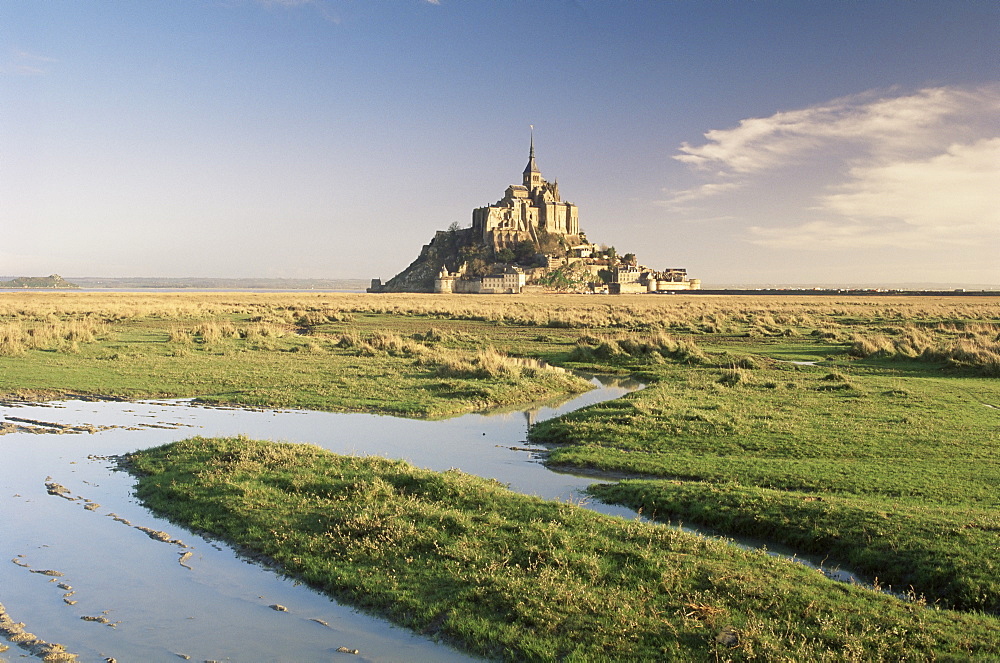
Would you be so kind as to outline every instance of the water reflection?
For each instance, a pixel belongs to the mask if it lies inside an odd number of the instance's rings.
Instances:
[[[548,498],[576,501],[594,479],[551,473],[537,460],[540,448],[525,442],[528,425],[635,390],[642,385],[628,380],[595,380],[596,389],[574,397],[504,412],[471,414],[442,421],[405,420],[381,415],[211,408],[180,401],[155,401],[134,403],[73,401],[27,405],[0,404],[3,461],[0,465],[0,601],[13,619],[44,640],[61,643],[84,660],[176,661],[181,654],[195,660],[276,661],[328,660],[340,646],[360,650],[359,661],[469,661],[465,655],[337,604],[266,569],[238,560],[229,549],[154,517],[131,496],[132,478],[114,469],[108,457],[196,435],[227,436],[242,434],[257,438],[314,443],[338,453],[393,456],[436,471],[454,468],[507,483],[515,490]],[[183,540],[188,549],[156,540],[139,527]],[[46,483],[65,486],[67,499],[48,493]],[[628,515],[628,509],[604,506],[603,511]],[[289,607],[287,613],[271,610],[272,603]]]
[[[131,496],[133,478],[115,470],[109,457],[193,436],[248,436],[261,439],[313,443],[340,454],[375,455],[404,459],[418,466],[441,471],[453,468],[508,484],[514,491],[582,504],[582,490],[603,478],[550,471],[539,460],[544,449],[525,440],[530,425],[642,388],[632,379],[592,378],[596,388],[584,394],[500,412],[470,414],[440,421],[412,420],[379,415],[205,407],[182,401],[114,402],[65,402],[27,405],[0,404],[0,436],[0,500],[0,601],[15,621],[23,621],[41,639],[61,643],[84,660],[176,661],[181,654],[195,660],[278,661],[328,660],[340,646],[360,650],[362,661],[462,661],[471,657],[342,606],[271,571],[239,560],[228,548],[189,533],[152,515]],[[588,501],[584,506],[607,514],[636,517],[632,509]],[[165,532],[190,547],[182,548],[152,538],[143,529]],[[45,483],[57,483],[69,490],[68,500],[49,493]],[[113,626],[80,618],[103,617]],[[287,612],[274,612],[272,603],[289,607]],[[47,569],[64,575],[54,577],[36,572]]]

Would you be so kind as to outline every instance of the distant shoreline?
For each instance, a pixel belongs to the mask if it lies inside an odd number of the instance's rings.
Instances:
[[[331,289],[364,290],[371,285],[371,279],[355,278],[300,278],[234,277],[62,277],[56,275],[46,277],[0,276],[0,283],[7,282],[17,279],[60,279],[64,282],[86,288],[165,288],[242,289]],[[713,283],[702,280],[704,291],[798,291],[805,292],[828,291],[875,291],[938,292],[958,290],[975,291],[983,290],[1000,292],[1000,283],[950,282],[842,283]]]
[[[363,279],[316,279],[274,278],[217,278],[195,277],[171,278],[165,277],[74,277],[67,279],[82,288],[93,289],[137,289],[141,290],[166,288],[184,290],[196,289],[217,290],[333,290],[363,291],[371,282]]]
[[[763,288],[757,289],[748,288],[744,289],[710,289],[663,291],[649,294],[659,296],[679,296],[794,296],[805,297],[814,296],[821,297],[834,296],[879,297],[966,297],[973,296],[1000,297],[1000,289],[984,290],[967,290],[963,289],[947,290],[930,290],[835,288],[822,289],[774,288]]]
[[[0,293],[47,292],[80,293],[201,293],[252,292],[264,293],[365,293],[364,289],[305,288],[276,288],[232,287],[210,288],[186,287],[148,287],[100,287],[60,288],[40,287],[0,288]]]
[[[840,296],[863,297],[1000,297],[1000,290],[892,290],[870,289],[793,289],[763,288],[759,289],[709,289],[618,295],[597,295],[611,298],[638,296],[648,297],[659,296],[779,296],[819,297]],[[189,287],[133,286],[129,287],[32,287],[0,288],[0,293],[50,292],[73,293],[204,293],[245,292],[268,293],[345,293],[365,294],[365,288],[289,288],[245,287]],[[554,292],[546,294],[565,294],[569,296],[594,296],[575,293],[561,293]],[[414,295],[432,295],[435,293],[406,293]],[[375,296],[385,296],[385,293],[371,293]]]
[[[54,275],[49,277],[0,277],[0,292],[52,291],[75,292],[228,292],[250,291],[263,292],[323,292],[364,293],[370,284],[370,280],[360,279],[227,278],[187,277],[77,277],[62,278]],[[1000,296],[1000,285],[985,286],[981,284],[971,285],[926,283],[922,284],[887,286],[858,285],[840,286],[783,286],[779,285],[753,286],[726,286],[658,293],[662,295],[747,295],[752,296],[773,295],[796,296],[944,296]]]

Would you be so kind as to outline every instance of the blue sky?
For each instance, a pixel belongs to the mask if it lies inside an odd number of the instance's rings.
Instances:
[[[0,275],[388,278],[405,267],[438,229],[471,223],[471,209],[494,202],[519,178],[527,157],[529,125],[534,125],[538,166],[580,210],[580,222],[591,240],[615,246],[655,268],[680,267],[711,284],[1000,284],[1000,3],[989,1],[524,2],[313,0],[181,0],[169,3],[21,1],[0,3]]]

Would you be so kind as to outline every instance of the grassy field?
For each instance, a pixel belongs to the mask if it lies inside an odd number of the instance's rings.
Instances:
[[[595,339],[579,345],[576,356],[589,364],[594,358],[641,373],[650,385],[647,389],[534,427],[532,438],[557,444],[548,461],[553,464],[637,475],[635,479],[592,489],[596,496],[642,509],[657,519],[697,523],[731,535],[741,534],[776,542],[840,562],[899,591],[915,592],[938,605],[1000,613],[1000,382],[997,378],[999,326],[994,312],[985,320],[942,319],[934,314],[900,323],[882,317],[829,319],[819,332],[799,327],[755,338],[748,329],[728,335],[710,331],[696,338],[703,353],[668,362],[626,342]],[[871,339],[892,351],[858,352]],[[794,364],[789,361],[816,361],[818,365]]]
[[[347,411],[378,411],[410,417],[439,417],[587,390],[590,385],[574,375],[513,359],[497,349],[519,346],[519,336],[500,335],[495,344],[457,329],[444,333],[424,316],[414,325],[397,322],[395,315],[328,305],[314,297],[280,299],[266,296],[188,295],[133,296],[20,294],[0,300],[0,398],[32,398],[77,394],[129,398],[152,397],[194,397],[205,402]]]
[[[831,559],[912,597],[910,604],[823,581],[813,590],[809,572],[755,555],[604,519],[561,505],[523,507],[555,509],[571,531],[542,546],[539,532],[493,542],[518,560],[544,549],[552,564],[534,570],[548,574],[590,568],[613,570],[587,581],[554,575],[576,594],[522,585],[498,561],[484,557],[461,583],[460,596],[477,596],[475,587],[518,586],[508,603],[453,627],[448,597],[433,594],[440,577],[411,571],[405,588],[375,588],[366,573],[336,566],[343,579],[310,581],[488,655],[531,658],[647,657],[659,646],[665,655],[769,660],[785,652],[793,659],[868,660],[998,654],[1000,591],[1000,298],[625,296],[621,297],[280,294],[134,294],[0,294],[0,392],[9,398],[72,393],[126,397],[193,396],[209,401],[340,410],[372,410],[429,418],[585,388],[569,375],[510,360],[514,357],[642,378],[647,389],[533,427],[532,438],[553,444],[548,463],[633,478],[593,488],[601,499],[628,504],[657,520],[696,523],[729,535],[748,535]],[[423,492],[419,500],[479,538],[477,519],[514,517],[521,499],[507,495],[489,504],[462,506],[456,496],[469,488]],[[264,550],[265,542],[229,531],[221,514],[211,526],[308,576],[312,571],[289,564],[299,546],[330,535],[305,521],[287,550]],[[522,631],[570,628],[637,634],[603,644],[547,638],[515,648]],[[660,610],[635,619],[636,631],[585,611],[585,607],[619,603]],[[371,529],[358,542],[416,521],[426,547],[448,528],[413,514]],[[247,489],[212,482],[196,508],[233,514],[239,505],[211,502],[215,491],[245,497]],[[674,537],[633,559],[608,543],[633,537]],[[554,623],[533,615],[507,629],[519,609],[581,603]],[[372,509],[366,493],[337,488],[340,508]],[[444,575],[458,571],[456,559],[438,551],[420,563]],[[414,469],[365,467],[366,479],[387,494],[383,472],[408,474]],[[532,532],[556,516],[528,516],[510,531]],[[375,573],[389,559],[376,556],[344,561]],[[679,564],[657,599],[657,574]],[[281,486],[269,499],[292,499],[297,489]],[[592,559],[578,568],[573,553],[591,549]],[[201,442],[198,453],[212,453],[215,443]],[[434,474],[439,482],[474,480]],[[610,577],[623,593],[610,598]],[[361,597],[371,591],[382,597],[372,604]],[[193,512],[173,516],[195,523]],[[162,472],[181,471],[158,461]]]
[[[181,523],[225,538],[332,596],[392,618],[396,622],[490,658],[516,661],[695,660],[776,660],[843,661],[965,659],[995,654],[1000,648],[1000,621],[991,617],[941,610],[828,580],[800,565],[660,526],[609,517],[566,504],[517,495],[497,483],[457,472],[431,473],[394,460],[338,456],[317,447],[262,442],[241,438],[195,438],[132,454],[128,461],[140,477],[137,493],[147,505]]]

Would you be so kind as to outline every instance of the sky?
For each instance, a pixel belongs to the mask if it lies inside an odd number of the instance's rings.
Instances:
[[[405,268],[439,229],[471,225],[472,208],[496,203],[526,165],[532,125],[538,168],[578,210],[586,235],[657,269],[682,267],[705,285],[855,285],[942,284],[1000,286],[1000,3],[990,0],[688,0],[633,1],[311,0],[174,0],[166,2],[0,0],[0,276],[388,278]]]

